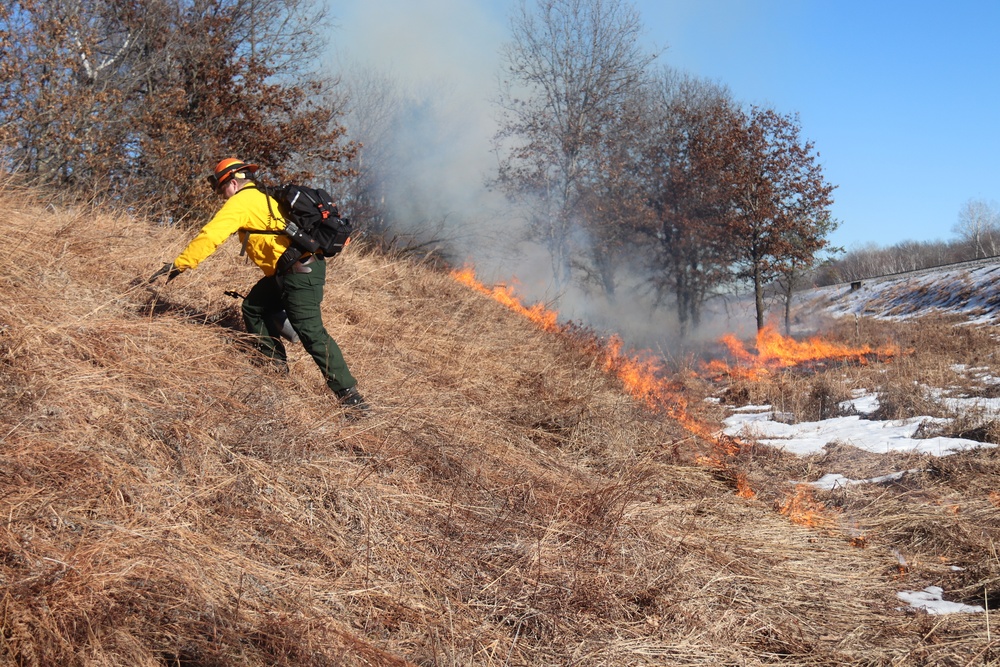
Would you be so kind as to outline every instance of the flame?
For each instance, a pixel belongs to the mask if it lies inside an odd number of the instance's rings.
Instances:
[[[603,369],[620,379],[628,393],[651,409],[662,411],[692,434],[712,444],[712,455],[695,457],[698,463],[716,468],[732,476],[737,496],[750,499],[756,496],[744,472],[732,471],[730,461],[744,450],[744,444],[693,416],[688,410],[688,403],[679,384],[667,380],[663,362],[649,353],[626,354],[621,337],[613,336],[605,342],[589,341],[597,344],[590,348]],[[802,342],[783,336],[773,327],[766,327],[757,333],[756,353],[751,353],[732,333],[720,338],[737,364],[733,369],[724,362],[707,363],[708,370],[724,371],[729,376],[760,378],[775,369],[791,367],[802,363],[847,360],[863,364],[873,356],[882,359],[893,357],[898,350],[890,345],[875,349],[868,346],[853,348],[814,337]],[[516,296],[513,288],[502,283],[489,288],[478,280],[472,267],[467,266],[450,274],[455,280],[495,300],[532,321],[545,331],[555,333],[571,332],[572,326],[558,324],[558,313],[540,304],[525,306]],[[776,508],[794,523],[815,528],[833,528],[837,521],[835,513],[814,497],[814,488],[807,484],[799,484]],[[849,543],[860,548],[867,546],[867,537],[854,534]],[[989,499],[1000,507],[1000,492],[990,492]],[[901,556],[900,572],[905,572],[906,565]]]
[[[713,428],[690,415],[687,409],[687,401],[680,395],[678,386],[664,378],[665,370],[662,361],[649,354],[629,354],[624,351],[624,344],[620,337],[613,336],[595,349],[595,355],[604,370],[617,376],[622,382],[629,394],[652,409],[663,411],[689,431],[710,440],[714,439]],[[558,323],[558,314],[541,304],[526,306],[520,301],[510,286],[499,284],[492,287],[485,286],[477,279],[473,267],[466,266],[461,269],[452,271],[450,275],[459,282],[501,303],[510,309],[526,317],[545,331],[557,333],[568,329]]]
[[[734,438],[724,435],[715,427],[695,417],[688,409],[688,401],[682,394],[682,387],[666,378],[666,372],[662,360],[649,353],[631,354],[624,351],[624,343],[620,337],[612,336],[607,341],[588,340],[588,348],[605,371],[618,377],[629,394],[653,410],[662,412],[679,423],[688,432],[712,444],[712,455],[696,457],[700,463],[728,472],[729,466],[727,460],[741,451],[741,443]],[[478,280],[472,267],[466,266],[450,273],[452,278],[478,292],[490,297],[535,323],[543,330],[554,333],[566,333],[572,331],[572,327],[558,324],[558,314],[541,304],[526,307],[515,294],[513,288],[504,284],[488,287]],[[735,476],[736,493],[742,497],[751,498],[755,495],[745,477],[738,472]]]
[[[901,580],[908,573],[911,567],[906,558],[897,550],[894,547],[891,551],[896,557],[898,562],[897,565],[897,575]]]
[[[736,476],[736,495],[740,497],[749,499],[754,498],[756,494],[750,486],[745,474],[739,472]]]
[[[630,394],[646,403],[651,408],[662,407],[669,395],[664,382],[659,378],[663,370],[662,362],[652,357],[643,357],[629,355],[623,352],[624,342],[617,336],[612,336],[600,354],[604,370],[616,374],[623,383]]]
[[[798,484],[795,488],[778,507],[779,513],[788,517],[793,523],[814,528],[821,528],[830,527],[833,522],[825,505],[821,502],[815,499],[813,487],[807,484]]]
[[[682,389],[680,385],[665,378],[665,369],[661,360],[652,356],[648,353],[636,354],[628,354],[623,351],[623,342],[617,336],[613,336],[598,354],[606,371],[615,374],[623,383],[629,394],[641,401],[651,409],[661,411],[676,421],[689,432],[716,444],[721,435],[715,428],[692,415],[688,409],[688,400],[681,394]],[[730,455],[739,450],[739,446],[731,438],[721,447]]]
[[[485,286],[477,279],[473,268],[466,266],[461,269],[452,271],[450,275],[459,282],[468,286],[473,289],[490,297],[506,306],[510,309],[526,317],[547,332],[559,332],[562,328],[558,322],[558,313],[548,309],[541,303],[528,307],[524,306],[516,296],[512,287],[501,283],[491,287]]]
[[[890,345],[874,348],[868,345],[855,348],[813,337],[801,342],[781,334],[770,324],[757,332],[755,354],[748,351],[744,344],[731,333],[724,336],[719,340],[728,350],[736,365],[732,367],[724,361],[712,361],[705,365],[709,371],[747,379],[758,379],[777,369],[790,367],[810,362],[849,361],[865,365],[870,358],[887,359],[895,355],[898,349]]]

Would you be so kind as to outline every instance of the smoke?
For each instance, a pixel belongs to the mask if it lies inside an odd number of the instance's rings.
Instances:
[[[508,283],[525,303],[541,302],[559,312],[561,321],[576,321],[606,335],[618,334],[632,347],[653,349],[667,356],[678,353],[678,323],[669,302],[656,307],[648,278],[637,266],[618,272],[616,298],[609,300],[597,286],[575,285],[561,289],[556,286],[550,257],[543,246],[527,241],[526,215],[485,184],[496,172],[497,159],[491,148],[497,126],[494,105],[501,66],[500,49],[509,36],[508,7],[462,0],[352,0],[331,6],[340,27],[333,38],[331,66],[341,78],[352,99],[346,124],[350,137],[364,142],[368,165],[377,170],[387,204],[397,225],[402,221],[418,241],[441,240],[458,263],[471,263],[482,283]],[[706,316],[698,332],[714,338],[733,327],[722,303]],[[586,248],[589,240],[582,237],[575,242]]]
[[[403,222],[414,235],[443,239],[457,255],[481,269],[510,260],[497,235],[507,218],[504,199],[484,186],[497,161],[490,151],[495,125],[490,100],[495,93],[497,54],[503,39],[503,21],[480,5],[459,0],[431,0],[417,4],[403,0],[361,0],[339,3],[334,7],[340,27],[333,40],[332,68],[342,79],[352,100],[346,124],[350,138],[363,142],[367,166],[375,171],[394,220]]]

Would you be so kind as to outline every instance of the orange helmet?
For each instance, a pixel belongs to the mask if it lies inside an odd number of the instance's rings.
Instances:
[[[227,158],[222,160],[215,166],[214,173],[206,178],[212,187],[216,192],[231,179],[235,177],[243,179],[248,177],[247,174],[252,174],[259,169],[259,165],[255,164],[247,164],[240,160],[235,158]]]

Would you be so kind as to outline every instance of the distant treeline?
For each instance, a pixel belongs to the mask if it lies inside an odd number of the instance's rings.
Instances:
[[[957,221],[951,229],[957,238],[946,241],[937,240],[925,242],[903,241],[888,247],[881,247],[873,243],[849,250],[841,256],[822,264],[813,274],[813,283],[818,286],[854,281],[877,276],[922,269],[953,263],[1000,255],[1000,212],[994,203],[976,199],[971,199],[962,206],[957,216]]]

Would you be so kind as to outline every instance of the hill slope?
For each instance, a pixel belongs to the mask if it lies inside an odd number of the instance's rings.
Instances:
[[[109,212],[18,203],[33,195],[8,189],[0,194],[18,252],[0,270],[0,373],[3,379],[0,457],[0,584],[4,589],[0,661],[18,665],[699,665],[963,663],[975,655],[978,623],[960,617],[940,622],[932,641],[925,619],[898,612],[888,557],[851,546],[842,536],[793,525],[763,502],[736,497],[730,480],[695,462],[711,445],[636,402],[598,362],[586,333],[550,334],[431,267],[351,249],[330,266],[324,317],[375,410],[367,420],[346,420],[301,348],[290,349],[291,376],[274,375],[245,351],[237,304],[222,292],[250,287],[259,271],[243,262],[233,241],[202,266],[156,291],[143,280],[184,246],[188,234]]]
[[[850,315],[881,318],[901,319],[933,315],[959,317],[972,323],[994,323],[1000,313],[1000,291],[996,287],[1000,261],[995,257],[951,265],[856,281],[852,284],[841,284],[807,290],[795,297],[802,310],[815,312],[821,310],[836,316]]]

